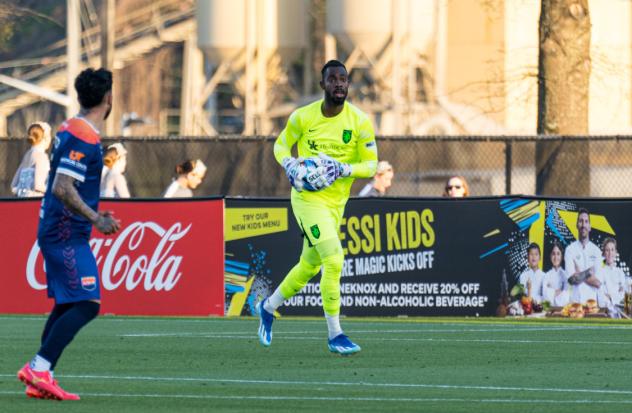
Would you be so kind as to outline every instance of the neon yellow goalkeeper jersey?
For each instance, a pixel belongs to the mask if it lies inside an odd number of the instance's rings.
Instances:
[[[303,158],[312,157],[317,157],[319,153],[324,153],[341,162],[350,164],[352,168],[351,176],[338,179],[329,187],[317,192],[303,191],[299,192],[292,188],[292,199],[322,204],[331,207],[342,207],[347,203],[354,178],[369,178],[375,175],[378,157],[374,131],[370,121],[366,114],[349,102],[345,102],[343,110],[337,115],[333,117],[325,117],[322,113],[323,98],[313,103],[295,110],[289,117],[287,125],[275,142],[274,149],[275,157],[280,164],[284,158],[291,156],[291,148],[297,143],[298,155]]]

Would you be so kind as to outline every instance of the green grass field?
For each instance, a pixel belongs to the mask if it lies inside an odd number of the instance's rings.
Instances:
[[[326,346],[326,326],[323,319],[287,319],[276,320],[272,348],[262,348],[256,339],[257,319],[155,318],[101,317],[80,333],[61,359],[55,375],[67,390],[79,393],[83,399],[77,403],[27,399],[23,393],[24,387],[15,377],[15,372],[36,352],[45,317],[0,315],[0,412],[136,412],[225,411],[308,412],[372,411],[383,412],[419,411],[430,412],[632,412],[632,323],[596,322],[506,321],[491,319],[345,319],[342,324],[349,336],[364,348],[356,356],[344,357],[329,353]]]

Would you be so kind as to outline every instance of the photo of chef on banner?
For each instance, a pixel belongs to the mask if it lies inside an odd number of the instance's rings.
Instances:
[[[513,316],[540,316],[577,318],[594,317],[629,318],[630,310],[631,288],[630,277],[626,277],[626,264],[619,260],[616,238],[612,237],[590,239],[591,229],[591,215],[587,209],[579,208],[577,212],[576,229],[576,239],[565,247],[556,238],[548,244],[550,267],[545,274],[540,268],[541,250],[537,243],[530,243],[526,250],[527,268],[516,277],[516,283],[511,290],[506,314]]]

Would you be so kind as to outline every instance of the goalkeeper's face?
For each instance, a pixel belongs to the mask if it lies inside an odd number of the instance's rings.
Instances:
[[[338,106],[343,104],[346,99],[349,85],[348,74],[345,68],[336,66],[334,67],[328,67],[325,72],[320,84],[325,93],[325,100]]]

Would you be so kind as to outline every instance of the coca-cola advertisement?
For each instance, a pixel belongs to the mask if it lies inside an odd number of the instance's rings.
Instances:
[[[223,199],[188,199],[184,200],[103,201],[99,209],[112,211],[122,222],[121,230],[116,234],[107,237],[93,229],[90,245],[97,262],[101,282],[102,314],[139,315],[224,315],[224,268]],[[43,313],[51,310],[52,300],[47,298],[44,262],[36,239],[40,201],[36,200],[8,200],[0,202],[0,221],[5,231],[0,256],[3,267],[3,286],[0,290],[0,313]]]

